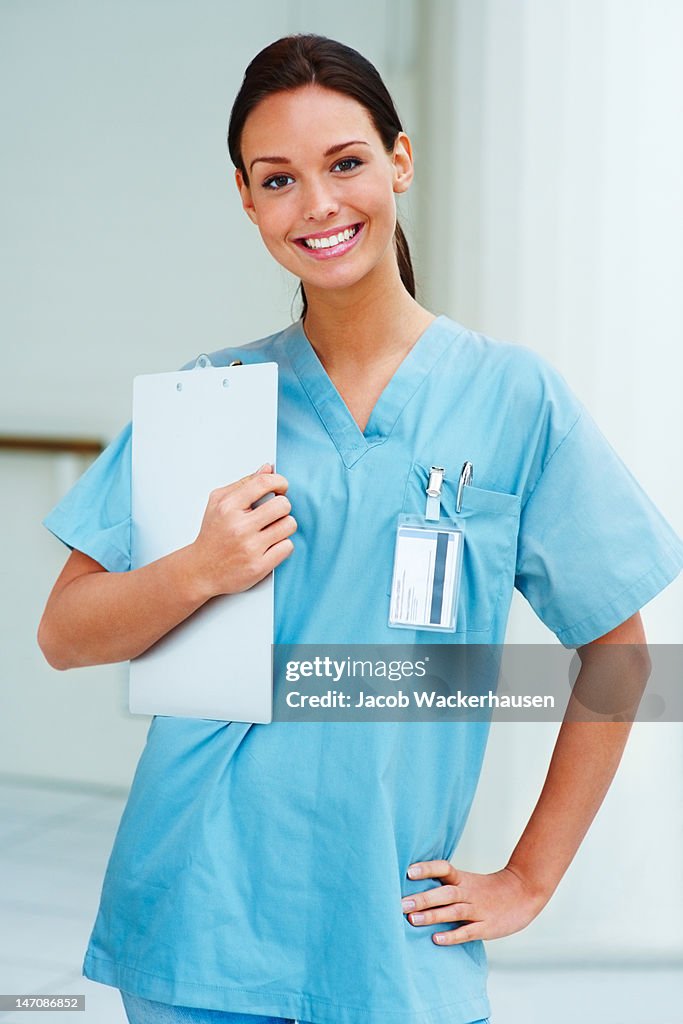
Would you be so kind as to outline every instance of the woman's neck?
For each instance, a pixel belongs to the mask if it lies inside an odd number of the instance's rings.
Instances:
[[[307,292],[308,309],[304,321],[304,330],[327,372],[332,376],[343,378],[350,374],[354,376],[392,363],[399,364],[435,316],[411,297],[397,274],[381,282],[364,280],[353,288],[342,291],[319,290],[312,293]]]
[[[379,398],[401,364],[420,336],[435,318],[411,297],[396,273],[396,282],[380,287],[363,288],[367,281],[360,282],[353,290],[354,294],[328,291],[307,296],[309,306],[304,322],[304,329],[324,368],[360,429],[363,433]]]

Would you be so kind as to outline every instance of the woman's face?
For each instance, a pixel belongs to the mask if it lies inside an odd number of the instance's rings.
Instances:
[[[408,189],[413,171],[410,141],[402,132],[397,138],[392,155],[387,153],[365,107],[348,96],[313,84],[267,97],[248,115],[241,138],[242,157],[249,177],[248,187],[238,169],[236,179],[245,211],[255,223],[269,252],[282,266],[301,279],[308,290],[347,288],[378,268],[396,272],[393,238],[396,214],[394,194]]]

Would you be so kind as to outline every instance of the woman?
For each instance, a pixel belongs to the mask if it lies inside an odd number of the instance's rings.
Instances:
[[[212,363],[278,361],[280,374],[278,457],[284,476],[266,467],[211,494],[197,540],[150,565],[130,571],[130,425],[123,430],[44,523],[73,550],[48,601],[38,636],[45,656],[58,669],[124,660],[139,654],[214,595],[242,591],[276,568],[276,640],[281,643],[502,643],[514,585],[566,646],[580,648],[582,661],[601,643],[645,644],[639,609],[674,578],[683,565],[683,545],[620,462],[558,373],[527,349],[482,337],[417,303],[407,244],[396,222],[395,195],[407,191],[414,175],[411,145],[376,69],[356,52],[329,39],[303,35],[278,40],[251,62],[231,114],[229,144],[242,204],[274,259],[302,281],[303,318],[272,337],[212,354]],[[255,725],[155,716],[114,845],[84,966],[86,976],[121,989],[130,1021],[224,1021],[247,1014],[329,1024],[468,1024],[488,1017],[484,943],[524,928],[545,906],[571,861],[614,775],[628,732],[627,723],[563,723],[539,803],[506,866],[490,874],[465,873],[451,864],[475,790],[487,736],[486,722],[277,722]],[[462,579],[453,633],[388,625],[397,516],[422,512],[431,465],[445,467],[439,514],[466,525]],[[630,681],[643,683],[643,661],[635,654],[626,671]],[[469,460],[475,476],[457,495],[458,471]],[[272,490],[276,497],[255,509],[253,503]]]

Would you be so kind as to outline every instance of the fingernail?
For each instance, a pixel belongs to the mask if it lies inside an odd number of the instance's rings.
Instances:
[[[404,911],[408,911],[414,909],[416,906],[416,901],[412,899],[404,898],[402,901],[402,907]]]
[[[270,464],[262,464],[256,472],[257,473],[267,470],[269,471],[271,468]]]
[[[445,936],[441,934],[437,934],[433,936],[435,942],[439,943],[443,943],[445,940]]]
[[[425,914],[421,913],[415,913],[411,915],[411,920],[413,924],[422,924],[425,919]]]
[[[409,868],[407,873],[409,877],[413,879],[421,877],[422,873],[422,868],[414,866]]]

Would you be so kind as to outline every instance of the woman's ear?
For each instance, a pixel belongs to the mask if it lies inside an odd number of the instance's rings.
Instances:
[[[409,137],[401,131],[395,140],[392,160],[394,171],[393,192],[402,193],[407,191],[413,179],[414,169],[411,143]]]
[[[257,224],[257,219],[253,203],[250,187],[245,183],[243,175],[240,169],[235,169],[235,180],[242,202],[243,208],[253,223]]]

